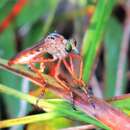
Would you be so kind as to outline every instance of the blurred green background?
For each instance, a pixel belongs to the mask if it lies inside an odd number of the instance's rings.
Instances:
[[[98,2],[97,0],[44,0],[1,0],[0,5],[0,57],[5,59],[9,59],[25,48],[30,47],[37,41],[44,37],[50,33],[55,31],[63,35],[66,39],[75,38],[77,41],[79,50],[86,52],[88,51],[82,47],[82,42],[87,47],[87,43],[85,40],[85,36],[90,25],[91,19],[95,12]],[[97,38],[101,36],[100,45],[97,50],[95,50],[96,57],[94,61],[94,66],[91,74],[91,78],[86,79],[92,87],[94,92],[95,96],[102,98],[106,98],[115,96],[120,95],[124,93],[128,93],[130,90],[128,87],[130,83],[130,78],[129,71],[130,65],[129,60],[130,49],[129,45],[130,27],[130,22],[129,17],[130,13],[128,5],[129,1],[118,0],[112,10],[111,16],[110,16],[105,24],[105,28],[100,36],[97,35]],[[18,116],[23,116],[27,114],[34,109],[26,103],[18,100],[14,98],[0,93],[0,120],[17,117]],[[0,70],[0,82],[6,85],[11,86],[15,89],[28,93],[32,89],[37,88],[37,86],[30,83],[27,79],[23,79],[1,69]],[[73,125],[77,125],[81,123],[61,118],[54,120],[50,123],[46,121],[46,122],[28,126],[29,127],[25,129],[31,130],[36,129],[42,130],[44,127],[44,130],[53,130]],[[87,57],[88,56],[84,55],[84,64],[87,64]],[[12,130],[18,129],[24,129],[19,127],[17,128],[13,127]],[[84,77],[88,73],[85,68]],[[99,26],[104,26],[103,20]],[[91,42],[89,44],[88,52],[91,47]],[[104,12],[107,14],[107,8],[105,8]],[[48,97],[52,96],[52,94],[48,93]],[[91,39],[96,39],[96,37],[92,37]],[[97,23],[98,21],[98,13],[97,15]]]

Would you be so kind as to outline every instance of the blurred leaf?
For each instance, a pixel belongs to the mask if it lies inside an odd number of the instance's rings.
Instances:
[[[127,104],[130,104],[130,94],[126,94],[124,95],[111,98],[113,99],[108,99],[108,102],[112,104],[114,106],[120,109],[124,112],[130,116],[130,106]]]
[[[101,123],[96,120],[96,119],[84,114],[83,112],[79,111],[74,111],[70,103],[57,99],[52,99],[44,100],[46,99],[41,99],[39,102],[39,107],[48,112],[49,112],[54,112],[51,116],[51,113],[50,113],[50,117],[57,116],[57,115],[60,116],[70,118],[74,120],[76,119],[77,120],[84,121],[86,123],[90,123],[99,126],[99,127],[108,129],[108,127],[107,127]],[[30,103],[35,105],[37,98],[28,95],[8,87],[2,84],[0,84],[0,92],[13,96],[19,98],[23,100],[25,100]],[[37,116],[31,117],[31,120],[27,119],[23,119],[27,117],[24,117],[20,119],[22,120],[18,119],[14,119],[5,121],[0,121],[0,123],[4,126],[2,127],[7,126],[7,122],[11,122],[10,123],[8,126],[10,126],[18,124],[25,124],[26,122],[30,123],[29,122],[33,123],[32,122],[40,121],[50,118],[47,116],[44,117],[45,114],[44,113],[43,117]],[[17,121],[18,120],[20,121]]]
[[[55,15],[55,12],[59,2],[59,0],[58,0],[51,2],[51,1],[46,3],[47,8],[48,6],[47,10],[45,10],[43,11],[43,15],[46,16],[44,22],[45,20],[44,24],[43,21],[40,21],[36,22],[32,27],[31,25],[31,29],[30,31],[26,37],[24,41],[24,48],[28,47],[32,45],[38,41],[40,39],[44,38],[46,34],[46,32],[47,34],[49,30],[52,22]],[[47,13],[49,15],[46,15],[46,11]],[[50,7],[50,9],[48,8]],[[54,7],[51,7],[52,6]],[[49,12],[48,10],[49,9]]]
[[[59,103],[59,100],[40,100],[38,104],[38,106],[45,110],[46,111],[55,111],[61,114],[61,115],[69,118],[78,120],[83,121],[87,123],[95,124],[96,125],[102,128],[106,128],[107,130],[107,127],[98,121],[96,119],[89,116],[83,113],[78,111],[74,111],[72,107],[69,103],[65,102],[61,102],[61,100]],[[7,86],[1,84],[0,87],[0,91],[2,92],[16,97],[27,101],[31,103],[31,104],[35,104],[37,100],[37,98],[28,95],[17,91],[8,87],[5,87]],[[57,81],[52,80],[52,78],[50,76],[44,75],[45,80],[49,83],[47,84],[52,84],[57,87],[58,87],[58,86],[56,82]],[[16,71],[19,71],[16,69],[19,69],[21,71],[21,69],[25,69],[17,65],[18,66],[15,66]],[[0,59],[0,62],[6,65],[5,60]],[[23,71],[22,74],[27,70],[22,70]],[[34,77],[31,72],[32,77]]]
[[[123,28],[119,22],[115,19],[112,16],[107,25],[105,36],[104,42],[105,44],[104,43],[105,51],[105,86],[104,95],[107,97],[114,96],[115,92],[116,81],[117,77],[117,73],[119,60],[120,50],[123,33]]]
[[[4,121],[0,121],[0,128],[5,127],[16,125],[28,124],[27,126],[27,130],[35,130],[37,128],[38,130],[40,129],[49,130],[47,129],[52,130],[56,130],[60,128],[67,127],[69,124],[70,126],[70,122],[67,119],[59,117],[60,115],[56,112],[48,112],[50,113],[46,113],[33,115],[28,116],[19,118],[6,120]]]
[[[15,43],[14,45],[15,41],[15,37],[14,32],[12,29],[13,28],[8,28],[8,30],[7,30],[2,33],[1,32],[0,39],[0,47],[1,55],[0,56],[4,58],[8,58],[12,57],[15,53]]]
[[[25,6],[22,11],[17,18],[17,25],[18,27],[23,25],[26,24],[30,24],[28,25],[32,24],[31,25],[35,22],[42,16],[48,16],[48,12],[50,12],[50,11],[53,7],[56,2],[52,0],[47,1],[45,0],[38,0],[40,1],[32,0],[28,0],[28,2]]]
[[[50,15],[49,13],[48,17],[45,22],[43,30],[43,36],[45,36],[45,35],[48,31],[50,27],[52,22],[55,15],[55,14],[57,7],[57,6],[59,2],[59,0],[55,0],[55,4],[54,2],[53,7],[50,11]]]
[[[0,14],[0,24],[2,20],[3,21],[5,18],[6,17],[7,17],[10,12],[11,11],[13,6],[16,2],[17,1],[15,1],[1,0],[0,3],[0,12],[4,12]]]
[[[43,28],[42,30],[43,26],[43,23],[42,22],[38,22],[32,26],[29,32],[23,40],[23,48],[25,48],[29,47],[33,45],[38,41],[40,41],[38,40],[43,38],[42,34],[43,36]]]
[[[32,115],[24,117],[13,119],[6,120],[4,121],[0,121],[0,128],[9,127],[10,126],[24,124],[36,122],[43,120],[41,121],[49,120],[53,118],[59,117],[57,116],[59,115],[55,112],[50,112],[48,113],[33,115]]]
[[[10,28],[9,28],[6,30],[2,33],[1,32],[0,39],[0,50],[1,54],[0,57],[8,58],[14,55],[15,53],[15,46],[14,41],[15,43],[14,34],[14,33],[12,29]],[[12,73],[6,72],[5,71],[0,69],[0,82],[7,85],[12,86],[16,89],[19,90],[21,85],[20,78],[16,76],[11,74]],[[10,114],[10,116],[16,116],[16,115],[18,111],[19,101],[17,99],[11,98],[7,95],[3,95],[4,99],[6,103],[5,104],[7,108],[8,114]]]
[[[0,3],[0,10],[4,5],[5,7],[5,3],[6,4],[8,0],[1,0]]]
[[[101,45],[102,34],[103,34],[106,24],[107,21],[112,11],[114,5],[116,1],[117,0],[111,0],[107,1],[103,0],[99,0],[97,5],[96,10],[91,20],[90,26],[89,27],[86,32],[83,40],[83,45],[82,49],[84,58],[84,70],[83,79],[88,82],[91,74],[95,59]]]

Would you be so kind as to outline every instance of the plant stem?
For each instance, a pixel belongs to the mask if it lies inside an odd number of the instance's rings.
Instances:
[[[55,102],[53,102],[54,104],[44,101],[44,102],[40,100],[39,104],[38,105],[42,108],[48,111],[52,111],[55,110],[65,116],[69,118],[71,117],[74,119],[80,120],[91,123],[102,128],[108,129],[110,128],[114,130],[118,129],[119,130],[124,130],[122,129],[129,130],[130,128],[130,118],[124,114],[124,113],[113,107],[106,102],[98,98],[94,97],[89,98],[84,91],[83,92],[81,88],[80,90],[77,88],[72,88],[72,87],[68,85],[75,96],[75,98],[73,98],[74,102],[74,105],[79,109],[85,113],[84,118],[80,111],[80,114],[76,116],[76,111],[73,110],[72,107],[68,107],[68,105],[66,104],[61,104],[59,105]],[[43,85],[41,81],[40,83],[36,76],[32,75],[32,73],[25,72],[27,71],[25,69],[21,70],[21,67],[19,71],[19,69],[18,66],[11,67],[6,64],[5,60],[0,59],[0,67],[1,67],[19,74],[28,78],[35,83],[40,85],[41,86]],[[50,87],[47,86],[47,87],[54,92],[56,92],[57,95],[62,96],[62,98],[66,99],[71,102],[72,100],[72,96],[69,94],[71,93],[65,93],[65,91],[63,87],[53,87],[56,85],[56,81],[52,80],[54,78],[50,78],[50,76],[48,76],[44,75],[47,82],[48,83],[52,86]],[[25,95],[25,97],[20,94],[16,95],[16,91],[10,91],[11,94],[15,96],[22,98],[20,99],[25,99],[29,101],[31,103],[35,104],[36,98],[32,97],[32,98]],[[9,90],[12,88],[8,89],[1,89],[0,90],[6,93],[6,90],[7,90],[9,94]],[[5,63],[1,63],[2,60]],[[4,88],[6,87],[4,86],[0,86]],[[51,82],[49,81],[50,79],[51,81]],[[94,106],[92,105],[93,103],[94,105]]]

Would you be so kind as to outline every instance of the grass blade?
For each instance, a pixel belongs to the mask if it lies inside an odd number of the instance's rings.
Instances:
[[[50,116],[51,117],[46,118],[46,115],[41,115],[40,117],[36,116],[32,116],[32,119],[29,115],[29,117],[26,117],[4,121],[0,121],[0,126],[3,127],[8,127],[14,125],[30,123],[32,122],[46,120],[50,118],[52,118],[56,116],[61,116],[73,119],[74,120],[78,120],[82,121],[86,123],[90,123],[102,128],[109,129],[105,125],[97,121],[96,119],[86,115],[82,112],[81,111],[77,111],[73,110],[72,106],[68,102],[59,100],[43,100],[41,99],[38,104],[38,106],[48,112],[52,112],[50,114],[46,114]],[[30,103],[35,105],[37,100],[38,99],[34,97],[23,93],[8,87],[4,85],[0,84],[0,92],[13,96],[26,101]],[[25,120],[29,118],[31,118],[30,122]],[[19,121],[17,124],[18,119]],[[33,119],[34,117],[34,121]],[[55,113],[52,113],[53,112]],[[7,124],[8,123],[10,124]]]
[[[59,117],[57,116],[59,115],[55,112],[48,112],[50,113],[46,113],[34,115],[24,117],[13,119],[6,120],[2,121],[0,121],[0,128],[10,127],[15,125],[19,125],[31,123],[42,121],[49,120],[55,118]]]
[[[97,5],[96,10],[93,16],[89,27],[85,34],[83,41],[83,45],[82,49],[85,62],[84,63],[84,70],[83,79],[88,82],[91,74],[94,62],[97,54],[101,45],[102,34],[103,34],[106,24],[107,21],[110,15],[114,5],[116,1],[117,0],[100,0]]]

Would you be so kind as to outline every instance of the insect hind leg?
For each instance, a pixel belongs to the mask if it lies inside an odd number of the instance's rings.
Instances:
[[[61,60],[59,60],[55,67],[52,69],[54,69],[51,73],[60,84],[66,91],[69,91],[70,95],[70,96],[72,100],[71,99],[73,109],[76,110],[75,104],[74,100],[75,96],[71,90],[59,77],[59,69],[61,64]]]
[[[82,87],[82,89],[85,93],[88,99],[88,104],[89,102],[91,106],[92,104],[92,106],[95,110],[95,106],[96,107],[94,103],[93,96],[94,94],[91,86],[89,86],[86,88]]]
[[[37,74],[39,79],[42,83],[46,84],[43,76],[42,75],[41,71],[35,67],[33,63],[29,63],[29,67],[33,72]]]
[[[43,86],[45,87],[43,87],[41,92],[36,101],[36,106],[38,106],[38,104],[41,98],[42,99],[44,97],[45,89],[46,89],[46,85]]]

